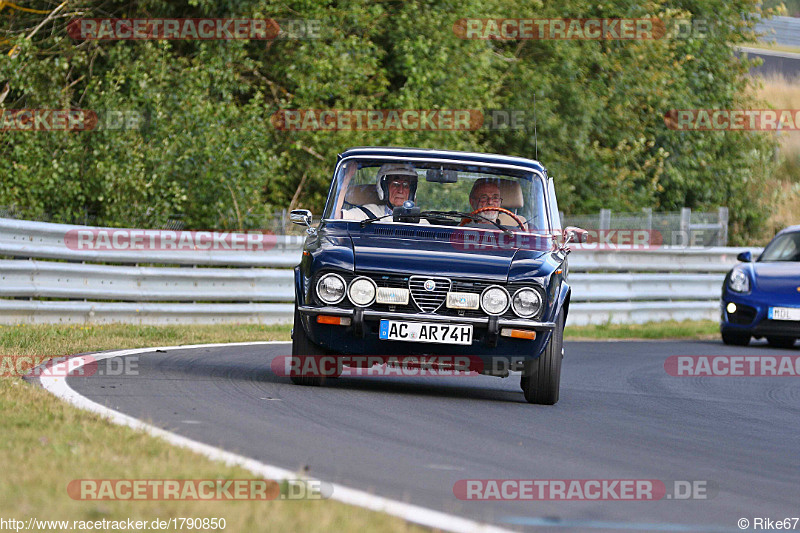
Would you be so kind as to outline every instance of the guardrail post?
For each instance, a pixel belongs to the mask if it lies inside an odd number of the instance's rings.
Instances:
[[[610,225],[611,213],[610,209],[601,209],[600,211],[599,230],[610,230]]]
[[[728,229],[729,213],[727,207],[719,207],[718,212],[720,228],[718,235],[717,246],[726,246],[728,239]]]
[[[690,246],[691,240],[690,230],[691,218],[691,208],[682,208],[680,215],[680,225],[679,229],[681,237],[683,241],[683,246],[685,247]]]
[[[648,232],[652,230],[652,208],[642,208],[642,210],[646,218],[646,228]]]

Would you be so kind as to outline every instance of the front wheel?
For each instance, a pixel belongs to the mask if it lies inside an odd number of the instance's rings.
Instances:
[[[561,367],[563,356],[563,343],[564,315],[562,311],[559,315],[547,346],[544,351],[536,360],[528,361],[524,365],[521,384],[524,395],[528,403],[544,405],[554,405],[559,400],[560,378]]]
[[[767,336],[767,341],[770,346],[780,348],[789,348],[793,347],[795,341],[795,337],[777,336]]]
[[[311,358],[328,355],[327,351],[312,342],[306,332],[300,319],[300,312],[295,308],[292,338],[292,369],[300,369],[304,368],[303,362],[306,357],[311,357]],[[299,372],[294,370],[290,374],[290,379],[295,385],[312,386],[322,386],[325,382],[326,376],[322,375],[318,375],[319,371],[316,372],[317,375],[303,375],[302,371]],[[316,368],[319,365],[311,365]]]
[[[722,331],[721,336],[724,344],[728,345],[745,346],[749,344],[751,336],[747,333],[742,333],[726,331]]]

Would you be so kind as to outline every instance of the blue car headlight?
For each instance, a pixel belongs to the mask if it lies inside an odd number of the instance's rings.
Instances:
[[[743,293],[744,292],[750,292],[750,282],[746,273],[741,268],[735,268],[732,272],[729,279],[728,285],[731,291]]]
[[[316,288],[317,295],[322,302],[330,305],[337,304],[343,300],[345,295],[345,283],[342,277],[336,274],[330,273],[320,277],[317,283]]]

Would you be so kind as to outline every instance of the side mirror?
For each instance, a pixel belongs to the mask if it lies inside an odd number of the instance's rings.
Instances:
[[[311,226],[311,212],[307,209],[293,209],[291,213],[289,213],[289,218],[296,224],[303,226]]]
[[[583,243],[587,242],[588,238],[588,231],[584,229],[578,227],[572,226],[567,226],[563,231],[564,236],[565,240],[564,245],[570,242]]]
[[[750,251],[746,251],[739,253],[737,256],[737,260],[741,262],[751,262],[752,260],[752,255]]]
[[[308,235],[312,235],[316,233],[315,229],[311,227],[312,221],[312,215],[311,211],[304,209],[298,209],[290,211],[290,220],[295,224],[306,226],[307,230],[306,231]]]

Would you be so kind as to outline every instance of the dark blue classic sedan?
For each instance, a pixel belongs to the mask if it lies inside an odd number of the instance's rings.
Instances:
[[[351,149],[339,155],[320,225],[312,227],[312,214],[306,210],[291,211],[292,222],[308,226],[301,263],[295,270],[296,301],[293,334],[293,383],[315,386],[341,374],[342,366],[367,366],[394,357],[423,362],[425,356],[446,356],[430,364],[470,367],[467,371],[506,377],[511,370],[522,371],[521,388],[530,403],[555,404],[559,397],[563,331],[570,304],[570,287],[567,281],[567,242],[585,239],[585,231],[575,228],[561,229],[553,181],[539,162],[517,157],[451,151],[376,147]],[[321,374],[319,366],[304,364],[311,357],[335,358],[342,363]]]
[[[779,232],[767,246],[754,263],[750,252],[743,252],[737,257],[742,263],[733,268],[727,275],[723,285],[721,305],[721,333],[724,344],[747,345],[752,337],[758,338],[765,337],[770,345],[777,347],[791,347],[800,336],[800,226],[791,226]]]

